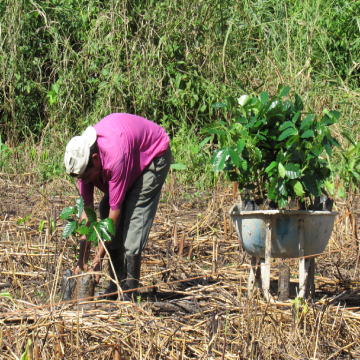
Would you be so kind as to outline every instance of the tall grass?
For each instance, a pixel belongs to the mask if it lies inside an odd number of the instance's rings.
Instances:
[[[359,1],[273,1],[196,0],[191,2],[184,0],[148,0],[126,1],[76,0],[68,1],[46,0],[39,1],[21,0],[5,0],[0,3],[0,109],[1,123],[0,132],[11,146],[30,137],[36,143],[50,135],[50,144],[55,132],[61,147],[71,135],[111,112],[130,112],[146,117],[165,127],[172,137],[182,136],[181,128],[197,130],[219,116],[210,105],[228,94],[258,93],[265,89],[271,93],[279,83],[288,84],[305,99],[307,107],[315,111],[326,106],[339,109],[344,115],[342,126],[348,126],[348,119],[356,119],[359,113],[360,59],[360,44]]]

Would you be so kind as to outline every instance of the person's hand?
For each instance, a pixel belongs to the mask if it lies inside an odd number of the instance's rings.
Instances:
[[[87,272],[88,270],[88,266],[86,262],[84,265],[83,257],[82,255],[81,259],[79,256],[79,259],[76,265],[74,270],[74,274],[77,275],[79,274],[80,270],[84,270],[82,271]]]

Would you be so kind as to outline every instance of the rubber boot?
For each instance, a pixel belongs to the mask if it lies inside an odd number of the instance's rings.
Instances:
[[[134,301],[137,294],[137,290],[139,282],[141,265],[141,254],[136,254],[138,255],[126,255],[126,261],[127,279],[125,283],[124,290],[135,290],[133,291],[127,291],[124,295],[124,300],[126,300],[130,301],[134,296]]]
[[[121,287],[121,282],[125,279],[126,275],[126,271],[124,259],[124,252],[122,248],[116,249],[108,249],[111,261],[113,265],[116,275],[118,281]],[[109,287],[105,290],[104,294],[113,294],[108,296],[104,297],[109,300],[116,300],[118,295],[113,293],[117,292],[118,288],[117,289],[116,281],[112,267],[109,260],[109,269],[110,277],[115,281],[110,281]]]

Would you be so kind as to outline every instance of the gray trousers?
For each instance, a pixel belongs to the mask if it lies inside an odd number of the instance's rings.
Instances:
[[[123,248],[126,255],[136,255],[141,253],[146,244],[156,212],[162,187],[164,183],[171,164],[171,151],[170,145],[165,155],[154,158],[150,164],[145,169],[141,175],[127,192],[122,205],[119,224],[114,237],[111,243],[111,249]],[[105,195],[102,199],[99,206],[100,215],[101,219],[108,218],[110,209],[109,202],[109,196]]]

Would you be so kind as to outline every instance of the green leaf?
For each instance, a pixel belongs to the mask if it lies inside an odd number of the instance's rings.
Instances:
[[[207,143],[212,139],[211,135],[210,137],[206,137],[201,143],[200,141],[199,148],[200,149]]]
[[[301,138],[307,138],[314,137],[314,132],[311,130],[306,130],[301,136]]]
[[[206,110],[207,106],[208,105],[204,104],[200,107],[200,112],[202,113]]]
[[[97,246],[98,242],[98,240],[96,232],[94,229],[94,226],[90,226],[89,231],[87,237],[87,241],[92,242],[94,242],[94,245]]]
[[[299,111],[303,110],[303,102],[299,95],[296,92],[295,94],[295,101],[294,108],[295,106],[295,111]]]
[[[213,165],[214,169],[215,172],[219,172],[219,171],[224,169],[225,162],[227,157],[229,154],[229,150],[226,148],[222,149],[221,149],[214,153],[214,154],[211,160],[211,164]]]
[[[262,106],[265,106],[267,104],[269,96],[267,92],[263,91],[260,95],[260,99]]]
[[[238,103],[243,107],[244,107],[249,104],[252,100],[253,99],[249,96],[247,95],[243,95],[238,99]]]
[[[99,223],[101,230],[105,230],[110,233],[110,234],[115,235],[115,226],[114,221],[110,218],[106,218],[108,219],[101,220]]]
[[[282,92],[284,88],[284,85],[280,83],[279,82],[277,92],[277,96],[281,97],[280,96],[280,95]]]
[[[295,135],[293,134],[297,131],[293,128],[288,128],[280,135],[278,140],[281,141],[285,139],[290,136]]]
[[[183,164],[179,163],[174,163],[176,164],[171,164],[171,168],[173,168],[175,170],[186,170],[187,168],[187,166]]]
[[[94,209],[90,208],[91,207],[86,207],[85,210],[86,215],[88,219],[88,220],[91,224],[97,221],[96,211],[95,213]]]
[[[285,207],[288,203],[288,201],[286,197],[280,197],[278,200],[278,204],[280,209]]]
[[[284,165],[284,167],[286,171],[286,177],[288,177],[290,179],[295,179],[300,177],[301,173],[298,164],[288,163]]]
[[[352,138],[350,134],[348,132],[344,131],[340,134],[342,134],[355,148],[357,144],[356,143]]]
[[[81,235],[87,235],[89,232],[89,228],[87,226],[83,225],[84,226],[80,226],[77,230],[77,232]]]
[[[191,145],[190,150],[191,154],[194,155],[198,153],[199,152],[199,148],[198,145]]]
[[[325,150],[329,157],[331,157],[332,151],[332,147],[330,142],[327,137],[328,136],[324,136],[323,139],[323,143]]]
[[[301,197],[304,196],[304,192],[303,187],[300,181],[296,181],[296,182],[293,187],[294,191],[296,195]]]
[[[227,135],[227,132],[225,131],[220,130],[216,129],[207,129],[207,132],[212,134],[221,135]]]
[[[315,196],[320,196],[321,194],[321,190],[317,181],[313,176],[307,175],[301,179],[304,186],[310,193],[311,194]]]
[[[231,148],[229,148],[229,154],[232,161],[236,166],[237,167],[239,167],[240,159],[237,153]]]
[[[284,130],[291,127],[292,128],[294,128],[294,124],[291,121],[287,121],[283,123],[279,128],[280,131]]]
[[[341,113],[335,110],[331,110],[330,112],[329,110],[329,115],[332,120],[336,123],[338,122],[341,115]]]
[[[285,162],[285,156],[283,152],[284,151],[279,151],[279,153],[277,155],[276,160],[278,163],[283,162]]]
[[[60,219],[66,219],[71,215],[75,213],[75,208],[73,206],[69,206],[69,207],[64,208],[61,213],[60,215]]]
[[[344,199],[346,198],[346,192],[344,188],[342,186],[337,192],[337,196],[338,196]]]
[[[223,102],[218,102],[216,103],[215,103],[211,106],[216,109],[227,107],[227,104]]]
[[[325,185],[327,189],[333,197],[334,193],[334,185],[328,181],[325,183]]]
[[[242,154],[242,152],[245,146],[245,139],[240,139],[237,144],[237,150],[239,154]]]
[[[258,161],[261,161],[262,157],[262,155],[261,151],[257,148],[255,148],[255,150],[256,156]]]
[[[11,299],[12,299],[12,297],[10,293],[8,292],[2,292],[1,294],[0,292],[0,297],[7,297]]]
[[[358,173],[355,171],[351,171],[352,174],[354,178],[358,181],[359,179],[359,173]]]
[[[287,196],[287,193],[285,185],[285,181],[281,178],[279,178],[278,181],[278,183],[276,187],[276,193],[279,195]]]
[[[334,119],[332,118],[327,114],[323,116],[321,120],[321,125],[328,126],[329,126],[335,123]]]
[[[75,229],[77,225],[77,222],[74,220],[70,221],[65,225],[63,232],[62,237],[64,239],[71,235]]]
[[[342,149],[342,147],[338,141],[338,140],[333,137],[330,135],[330,141],[332,144],[332,145],[337,147],[341,149]]]
[[[267,173],[273,169],[274,167],[278,166],[278,162],[274,161],[273,160],[267,168],[266,168],[265,172],[267,172]]]
[[[20,360],[30,360],[30,359],[27,354],[28,354],[29,348],[32,342],[31,343],[31,339],[28,339],[28,343],[27,344],[24,352],[21,356]]]
[[[84,201],[82,197],[78,198],[75,202],[75,204],[77,208],[77,213],[76,215],[79,219],[82,214],[84,209]]]
[[[288,94],[290,90],[290,86],[286,86],[286,87],[282,89],[280,96],[281,97],[285,97],[287,94],[288,96]]]
[[[235,100],[232,96],[229,96],[225,97],[225,98],[229,109],[233,108],[235,105]]]
[[[308,128],[308,127],[315,115],[311,114],[309,115],[303,120],[301,124],[300,129],[301,130]]]
[[[297,111],[297,112],[293,118],[292,117],[292,121],[295,125],[296,122],[299,118],[301,114],[301,111]]]
[[[245,171],[247,171],[248,165],[247,161],[245,159],[241,159],[241,163],[240,164],[241,168]]]
[[[100,236],[103,241],[111,241],[111,236],[105,228],[98,223],[96,227],[96,229]]]
[[[286,170],[284,166],[280,163],[279,162],[278,167],[279,175],[283,178],[285,178],[286,174]]]

